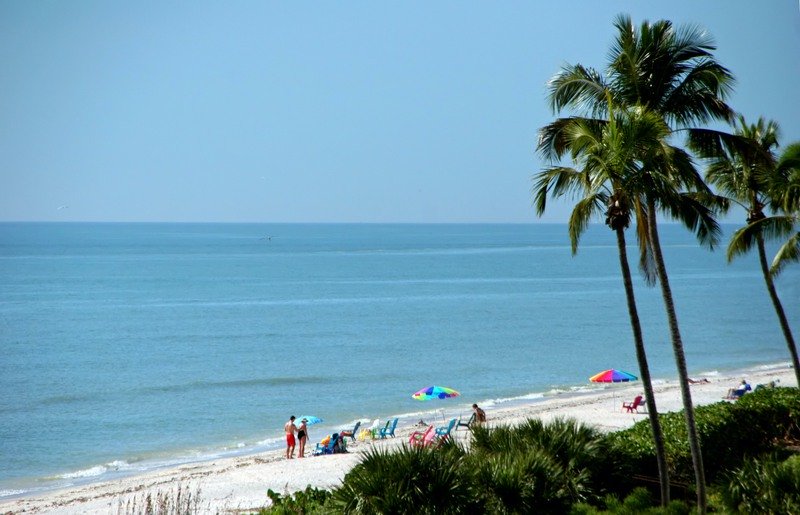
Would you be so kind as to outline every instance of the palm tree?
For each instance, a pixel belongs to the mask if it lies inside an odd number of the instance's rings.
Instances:
[[[546,138],[548,127],[544,128],[539,151],[552,160],[560,159],[568,151],[581,170],[557,166],[541,172],[535,181],[534,194],[537,213],[541,215],[545,211],[548,194],[557,197],[568,194],[583,195],[570,216],[569,227],[573,255],[577,252],[579,240],[592,218],[604,211],[606,223],[616,234],[620,264],[638,364],[645,392],[648,414],[654,441],[661,489],[662,506],[669,502],[669,478],[664,441],[657,410],[627,255],[625,230],[629,227],[633,212],[637,213],[637,228],[641,229],[646,226],[644,208],[635,185],[642,172],[641,164],[652,159],[649,154],[665,145],[663,140],[671,133],[661,118],[644,110],[638,109],[612,116],[607,123],[596,120],[573,119],[560,127],[560,136],[557,141]]]
[[[729,262],[739,255],[749,252],[755,246],[767,290],[775,310],[790,353],[797,380],[800,386],[800,361],[796,345],[783,307],[774,285],[773,278],[783,264],[792,259],[792,250],[797,248],[798,233],[791,237],[778,253],[778,260],[771,271],[767,259],[765,239],[791,235],[796,217],[791,214],[792,204],[797,204],[797,198],[792,182],[793,177],[800,176],[800,142],[790,146],[782,156],[777,156],[774,150],[778,147],[779,129],[777,123],[760,118],[755,124],[750,124],[740,115],[733,135],[708,131],[703,138],[695,141],[699,154],[712,158],[706,176],[708,181],[715,186],[733,202],[747,210],[746,226],[736,231],[732,237],[727,250],[727,257]],[[786,214],[767,216],[764,211],[768,204],[785,209]]]
[[[693,124],[707,122],[714,119],[730,119],[732,111],[723,99],[733,84],[733,76],[714,59],[712,52],[715,48],[712,39],[695,25],[675,29],[670,21],[644,22],[637,29],[628,16],[620,15],[615,21],[617,35],[611,49],[605,74],[581,65],[567,66],[550,81],[550,103],[556,113],[568,107],[591,119],[603,118],[610,110],[610,103],[622,107],[643,107],[660,115],[673,131],[686,130],[691,134]],[[683,345],[659,239],[656,212],[660,210],[680,221],[697,235],[701,242],[711,245],[715,243],[719,230],[706,204],[712,197],[685,153],[675,152],[668,156],[673,162],[663,162],[645,171],[641,186],[645,189],[646,235],[665,306],[678,373],[696,481],[698,507],[702,514],[706,511],[706,491],[700,443],[696,427]],[[570,119],[561,118],[543,130],[542,135],[552,140],[544,143],[544,148],[554,148],[555,141]],[[689,194],[680,192],[688,187]]]

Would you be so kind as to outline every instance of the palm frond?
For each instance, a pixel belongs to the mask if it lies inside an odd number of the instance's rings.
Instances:
[[[560,118],[540,129],[539,134],[537,149],[541,156],[552,161],[560,159],[565,155],[570,148],[570,143],[577,125],[582,125],[597,133],[601,132],[608,122],[605,120],[594,118],[570,117]]]
[[[600,212],[604,212],[608,196],[603,192],[596,192],[585,197],[576,204],[570,216],[568,227],[573,255],[577,253],[578,244],[581,236],[585,231],[594,216]]]
[[[787,264],[800,261],[800,232],[797,232],[784,243],[779,249],[770,267],[770,273],[773,277],[777,277]]]
[[[695,235],[699,243],[713,249],[719,241],[721,230],[713,215],[713,211],[708,206],[708,193],[681,192],[668,195],[660,195],[658,201],[662,210],[671,217],[681,223]]]
[[[729,242],[726,253],[727,261],[730,262],[736,257],[746,254],[752,249],[756,242],[756,237],[758,232],[757,228],[753,227],[754,224],[748,224],[748,225],[737,230],[733,233]]]
[[[574,168],[557,166],[546,169],[534,177],[534,183],[532,187],[532,193],[534,200],[534,205],[537,215],[541,216],[546,210],[547,196],[560,197],[566,195],[572,195],[585,189],[585,179],[582,173]]]
[[[800,212],[800,142],[795,142],[787,147],[780,156],[776,165],[776,169],[771,181],[769,194],[771,200],[771,204],[774,210],[781,210],[786,213],[796,213]]]
[[[748,253],[752,249],[758,235],[760,235],[766,240],[771,240],[782,239],[791,234],[795,231],[795,227],[796,219],[791,216],[770,216],[748,224],[734,232],[729,243],[727,251],[727,258],[730,263],[735,257]]]
[[[647,213],[646,206],[641,202],[637,200],[633,204],[636,217],[636,226],[637,240],[639,248],[639,270],[648,286],[655,286],[657,279],[657,274],[654,257],[650,243],[650,236],[648,226]]]
[[[754,144],[752,140],[741,135],[728,133],[724,131],[702,128],[692,128],[687,130],[687,144],[690,149],[701,158],[713,160],[724,158],[730,159],[732,155],[737,155],[747,154],[753,152],[760,152],[760,148]]]
[[[603,113],[607,87],[601,74],[595,70],[581,65],[567,65],[548,82],[548,97],[550,101],[550,106],[553,112],[557,113],[566,107],[570,107],[580,112],[593,115]]]
[[[800,170],[800,142],[794,142],[786,147],[782,153],[775,167],[782,173],[788,173],[793,170]]]
[[[556,161],[562,157],[567,148],[565,128],[569,126],[577,118],[571,117],[566,118],[560,118],[549,124],[539,129],[537,148],[537,152],[543,157],[551,161]]]
[[[706,179],[708,183],[714,186],[731,200],[748,210],[752,198],[751,191],[746,180],[747,172],[743,172],[732,160],[722,159],[708,165],[706,172]]]
[[[795,232],[798,221],[797,217],[786,215],[776,215],[767,217],[754,223],[762,233],[765,240],[769,241],[782,240]]]
[[[682,126],[686,126],[696,122],[704,123],[714,119],[733,120],[734,112],[723,99],[731,92],[735,79],[730,71],[710,58],[704,58],[691,67],[681,81],[668,95],[664,100],[662,112]]]

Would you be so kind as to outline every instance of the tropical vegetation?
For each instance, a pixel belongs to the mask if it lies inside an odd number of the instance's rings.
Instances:
[[[550,82],[550,104],[555,113],[570,109],[572,115],[558,119],[541,130],[539,148],[555,154],[565,145],[565,130],[574,125],[575,118],[583,118],[588,125],[607,124],[615,109],[642,110],[660,118],[669,130],[669,136],[679,130],[691,135],[695,124],[732,117],[732,109],[723,101],[733,83],[733,75],[713,58],[714,43],[705,32],[694,26],[674,27],[670,21],[644,22],[637,28],[628,16],[622,15],[615,20],[616,34],[604,74],[583,65],[566,65]],[[685,225],[703,243],[714,246],[720,232],[711,208],[716,200],[695,168],[688,153],[673,148],[670,152],[653,151],[648,160],[642,162],[635,181],[630,181],[640,206],[636,216],[646,223],[638,235],[642,244],[640,263],[648,278],[657,277],[662,293],[676,362],[694,467],[699,510],[705,512],[705,483],[702,457],[688,381],[688,371],[673,298],[659,239],[657,213],[661,212]]]
[[[661,507],[652,498],[649,479],[656,469],[652,436],[648,423],[643,420],[627,430],[605,434],[572,420],[556,420],[547,424],[533,418],[515,427],[474,427],[467,446],[452,443],[434,448],[402,448],[398,450],[372,450],[345,477],[341,486],[330,492],[310,488],[292,495],[281,496],[270,492],[274,505],[261,511],[265,514],[314,513],[369,514],[390,513],[564,513],[586,514],[609,513],[625,514],[640,513],[686,514],[697,508],[691,504],[692,461],[687,444],[687,431],[680,412],[659,415],[664,431],[668,460],[678,498]],[[734,403],[723,402],[697,408],[697,421],[705,441],[714,443],[703,447],[710,485],[710,506],[714,511],[752,513],[796,513],[800,500],[800,468],[796,449],[800,440],[800,391],[796,388],[762,388]]]

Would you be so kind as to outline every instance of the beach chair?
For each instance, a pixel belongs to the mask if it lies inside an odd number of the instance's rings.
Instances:
[[[416,431],[411,434],[409,438],[409,444],[414,447],[425,447],[430,445],[435,437],[435,428],[432,424],[424,431]]]
[[[372,424],[368,429],[373,439],[376,438],[378,433],[380,429],[380,419],[375,419]]]
[[[336,446],[339,439],[339,433],[333,433],[330,437],[329,441],[326,444],[322,444],[322,442],[316,444],[315,450],[313,451],[312,455],[315,456],[326,454],[333,454]]]
[[[361,425],[361,421],[358,421],[355,425],[351,432],[346,430],[339,432],[340,436],[345,437],[349,437],[354,441],[356,440],[356,436]]]
[[[468,429],[470,429],[472,423],[474,423],[476,418],[476,414],[474,413],[473,412],[469,419],[465,422],[464,423],[460,417],[456,425],[455,430],[457,431],[459,427],[465,427]]]
[[[450,433],[458,420],[454,418],[449,421],[449,423],[445,426],[440,427],[435,430],[435,436],[439,439],[440,443],[450,437]]]
[[[753,389],[747,382],[743,380],[739,386],[735,388],[730,388],[725,398],[723,399],[732,400],[737,400],[747,393]]]
[[[729,391],[727,395],[722,399],[729,400],[737,400],[741,398],[746,392],[746,390],[742,389],[729,389]]]
[[[628,413],[633,413],[635,410],[638,414],[638,407],[643,404],[643,399],[641,395],[637,395],[632,402],[622,402],[622,408],[627,410]]]
[[[397,426],[399,418],[394,418],[393,420],[389,421],[385,427],[380,430],[379,435],[382,440],[388,436],[395,437],[395,430]]]

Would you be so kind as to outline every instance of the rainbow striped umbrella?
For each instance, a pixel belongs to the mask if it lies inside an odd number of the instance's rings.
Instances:
[[[447,387],[437,386],[434,385],[420,390],[413,394],[412,398],[416,400],[424,401],[438,398],[439,399],[443,399],[460,396],[459,392],[453,389]]]
[[[608,383],[627,382],[639,379],[635,376],[627,372],[614,369],[609,369],[596,374],[588,379],[590,382],[599,383]]]

